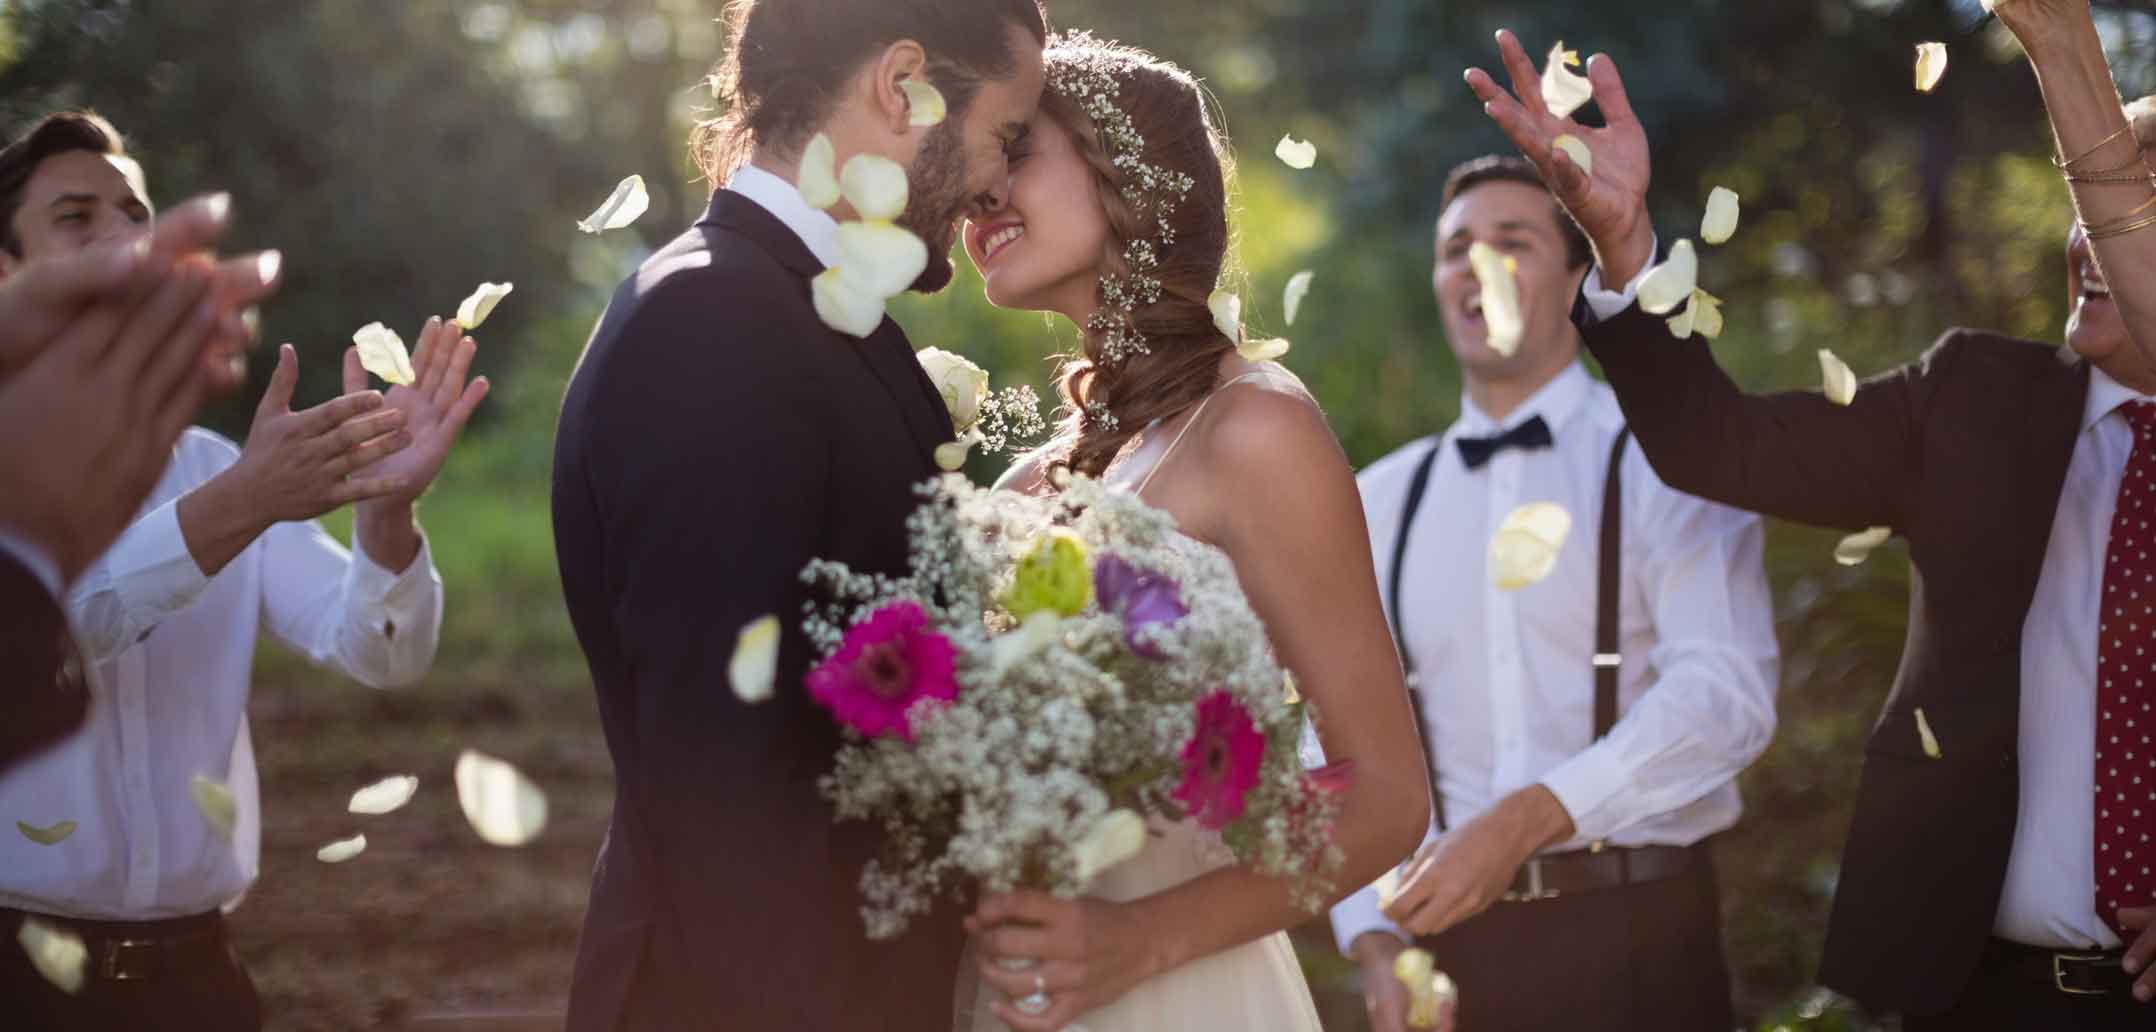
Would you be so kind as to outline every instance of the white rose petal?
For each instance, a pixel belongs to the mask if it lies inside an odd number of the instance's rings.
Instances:
[[[840,174],[841,193],[860,219],[868,221],[888,221],[897,219],[904,212],[908,198],[908,182],[905,169],[891,159],[873,154],[858,154],[847,161]]]
[[[47,827],[37,827],[22,821],[17,822],[18,831],[27,839],[37,844],[48,846],[56,845],[70,837],[77,829],[77,822],[70,820],[63,820]]]
[[[981,439],[976,435],[969,433],[956,440],[937,445],[933,454],[938,468],[946,472],[956,472],[964,468],[971,448]]]
[[[1489,559],[1493,585],[1502,590],[1517,590],[1541,581],[1553,570],[1572,525],[1572,518],[1564,508],[1553,503],[1537,502],[1521,506],[1506,516],[1491,541]]]
[[[363,368],[389,384],[412,385],[416,378],[406,346],[399,335],[380,322],[373,322],[355,331],[352,339],[358,349]]]
[[[1666,315],[1688,301],[1697,287],[1698,259],[1691,240],[1680,239],[1672,246],[1668,260],[1650,270],[1641,280],[1637,295],[1638,303],[1645,312],[1655,315]]]
[[[1863,563],[1871,552],[1890,539],[1892,532],[1890,527],[1879,526],[1846,536],[1839,541],[1834,551],[1834,557],[1838,563],[1848,567]]]
[[[88,951],[80,937],[36,917],[25,917],[18,931],[18,942],[39,974],[57,988],[71,995],[79,993],[84,984]]]
[[[880,222],[847,222],[838,226],[835,238],[837,266],[850,281],[867,293],[885,299],[901,294],[916,281],[926,267],[929,258],[927,246],[915,234],[892,223]]]
[[[1284,315],[1286,325],[1293,327],[1301,305],[1308,293],[1314,278],[1314,270],[1304,270],[1296,273],[1288,280],[1283,293]]]
[[[513,283],[483,283],[458,306],[456,317],[456,322],[461,329],[468,331],[478,328],[505,297],[513,291]]]
[[[1927,42],[1916,45],[1915,74],[1915,86],[1918,91],[1928,93],[1933,91],[1947,70],[1948,52],[1946,44],[1938,42]]]
[[[578,223],[578,228],[587,233],[595,234],[628,226],[641,217],[649,208],[649,193],[641,175],[631,175],[620,181],[603,203],[589,216]]]
[[[1144,818],[1129,809],[1117,809],[1102,817],[1073,848],[1077,866],[1077,877],[1080,882],[1090,881],[1094,876],[1136,856],[1145,846],[1148,834]]]
[[[935,87],[924,79],[907,79],[900,82],[899,86],[909,102],[909,125],[919,128],[936,126],[946,120],[947,106],[944,96]]]
[[[1914,711],[1915,720],[1923,753],[1929,758],[1940,759],[1943,755],[1940,745],[1929,724],[1922,707],[1917,707]]]
[[[317,852],[318,861],[330,864],[342,863],[355,857],[365,850],[368,841],[363,833],[350,838],[334,841],[319,848]]]
[[[813,209],[822,210],[833,207],[842,197],[837,175],[834,145],[826,134],[818,133],[809,142],[803,150],[797,175],[796,187],[804,202]]]
[[[348,811],[355,814],[370,815],[384,815],[395,811],[406,805],[413,797],[419,784],[418,777],[406,775],[395,775],[383,779],[354,792],[348,803]]]
[[[1552,48],[1546,63],[1541,84],[1542,97],[1551,114],[1560,118],[1569,117],[1593,98],[1593,88],[1590,79],[1570,70],[1581,65],[1577,52],[1566,49],[1562,41],[1558,41]]]
[[[998,636],[991,641],[990,651],[992,675],[997,676],[1052,645],[1062,633],[1062,618],[1051,609],[1032,613],[1015,629]]]
[[[1724,320],[1720,306],[1720,300],[1703,290],[1695,290],[1692,304],[1697,306],[1696,327],[1698,333],[1703,337],[1710,340],[1718,339],[1724,329]]]
[[[1295,140],[1291,134],[1284,135],[1276,146],[1275,153],[1276,157],[1290,168],[1298,170],[1307,170],[1314,165],[1317,155],[1317,150],[1313,142]]]
[[[1739,224],[1740,212],[1740,198],[1736,193],[1724,187],[1716,186],[1710,193],[1701,229],[1701,240],[1708,245],[1720,245],[1732,238]]]
[[[826,325],[839,332],[865,339],[875,331],[885,317],[885,299],[855,285],[837,268],[830,268],[812,279],[812,297],[816,312]]]
[[[780,620],[774,615],[766,615],[742,627],[738,633],[735,647],[729,663],[729,676],[733,691],[741,701],[753,704],[769,700],[774,694],[781,630]]]
[[[1572,134],[1562,134],[1553,141],[1553,148],[1564,152],[1573,164],[1577,165],[1583,173],[1591,174],[1593,166],[1592,152],[1582,140]]]
[[[190,781],[190,794],[199,811],[217,832],[228,841],[231,837],[236,817],[236,806],[232,793],[226,785],[212,780],[201,774],[195,774]]]
[[[1237,294],[1223,289],[1216,289],[1208,297],[1208,307],[1213,317],[1215,327],[1232,342],[1241,342],[1241,300]]]
[[[1245,360],[1251,362],[1261,362],[1274,361],[1288,353],[1291,346],[1289,340],[1282,338],[1273,338],[1258,340],[1247,340],[1238,345],[1238,353]]]
[[[484,841],[497,846],[514,847],[528,843],[544,829],[547,818],[547,801],[542,791],[510,763],[467,748],[461,754],[455,767],[455,778],[460,806],[469,824]]]
[[[1468,259],[1479,284],[1487,346],[1500,354],[1509,356],[1515,352],[1525,327],[1519,301],[1515,260],[1499,254],[1495,249],[1479,240],[1470,245]]]
[[[917,353],[916,357],[944,400],[954,428],[961,433],[971,429],[990,393],[990,376],[986,370],[964,357],[936,348],[928,348]]]
[[[1825,397],[1834,404],[1845,406],[1852,404],[1857,391],[1858,382],[1852,370],[1828,349],[1820,349],[1818,353],[1822,369]]]

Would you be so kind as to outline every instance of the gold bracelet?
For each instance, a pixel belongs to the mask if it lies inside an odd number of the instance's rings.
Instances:
[[[2075,158],[2066,160],[2054,159],[2054,163],[2061,171],[2074,172],[2073,167],[2084,161],[2106,146],[2131,132],[2133,127],[2130,121]],[[2099,171],[2106,172],[2116,172],[2128,167],[2123,165],[2118,168]]]
[[[2084,230],[2092,234],[2104,231],[2133,219],[2156,207],[2156,192],[2152,192],[2149,198],[2132,209],[2105,223],[2094,227],[2088,225],[2086,221],[2081,222]]]
[[[2067,172],[2064,176],[2065,180],[2071,184],[2109,184],[2132,183],[2147,181],[2156,185],[2156,173],[2150,172],[2145,164],[2131,170],[2120,170],[2113,173],[2079,173]]]
[[[2156,225],[2156,215],[2150,215],[2126,225],[2105,227],[2100,230],[2091,230],[2087,232],[2087,238],[2092,241],[2106,239],[2119,236]]]

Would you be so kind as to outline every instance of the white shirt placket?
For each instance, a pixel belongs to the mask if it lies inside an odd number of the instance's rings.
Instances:
[[[1495,798],[1528,781],[1525,747],[1527,723],[1524,702],[1524,664],[1521,652],[1517,592],[1498,589],[1489,575],[1481,578],[1485,610],[1485,646],[1488,662],[1493,766],[1490,790]],[[1487,527],[1490,535],[1519,504],[1524,450],[1510,448],[1495,455],[1488,466]]]
[[[127,855],[124,903],[130,909],[148,909],[156,902],[160,865],[158,835],[159,823],[150,770],[152,754],[147,716],[145,649],[130,649],[120,655],[115,665],[118,683],[112,686],[111,697],[119,715],[125,784],[122,799],[125,815]]]

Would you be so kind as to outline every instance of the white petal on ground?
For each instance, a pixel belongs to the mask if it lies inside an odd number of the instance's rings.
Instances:
[[[547,801],[542,791],[510,763],[467,748],[460,756],[455,769],[455,778],[460,806],[468,822],[483,840],[497,846],[514,847],[528,843],[544,829],[547,818]]]
[[[1292,327],[1311,286],[1314,276],[1314,270],[1302,270],[1290,277],[1283,291],[1284,317],[1286,325]]]
[[[469,331],[478,328],[491,313],[503,298],[513,291],[513,283],[483,283],[459,305],[455,320],[462,330]]]
[[[1696,251],[1690,240],[1680,239],[1671,248],[1669,258],[1652,269],[1642,278],[1637,296],[1639,306],[1650,315],[1666,315],[1688,301],[1697,286],[1698,261]]]
[[[1317,155],[1315,144],[1308,141],[1296,141],[1291,134],[1285,134],[1276,146],[1275,153],[1276,157],[1290,168],[1298,170],[1307,170],[1314,165]]]
[[[1144,818],[1129,809],[1117,809],[1104,816],[1074,845],[1073,850],[1077,865],[1077,878],[1081,883],[1089,881],[1097,874],[1114,867],[1137,855],[1146,844],[1148,833]]]
[[[1922,707],[1917,707],[1914,712],[1921,748],[1926,756],[1933,759],[1940,759],[1943,755],[1940,745],[1929,724]]]
[[[908,79],[900,81],[899,86],[909,102],[909,125],[920,128],[936,126],[944,121],[947,115],[947,105],[944,97],[935,87],[924,79]]]
[[[1550,502],[1536,502],[1521,506],[1506,516],[1490,544],[1489,562],[1493,585],[1502,590],[1517,590],[1541,581],[1553,570],[1572,525],[1572,516],[1562,507]]]
[[[1740,212],[1740,198],[1735,192],[1717,185],[1710,193],[1701,229],[1701,240],[1708,245],[1720,245],[1732,238],[1739,224]]]
[[[1232,342],[1241,342],[1241,314],[1242,302],[1238,295],[1224,289],[1216,289],[1208,297],[1208,307],[1213,317],[1215,327]]]
[[[885,318],[885,300],[854,284],[837,268],[830,268],[812,279],[812,298],[816,312],[825,324],[838,332],[865,339],[873,333]]]
[[[904,211],[908,200],[908,182],[904,168],[890,159],[875,154],[858,154],[847,161],[840,174],[841,193],[862,221],[888,221],[897,219]]]
[[[1847,406],[1853,402],[1858,386],[1857,378],[1849,367],[1829,350],[1819,349],[1819,358],[1822,369],[1824,393],[1828,400],[1836,405]]]
[[[837,266],[846,278],[866,293],[885,299],[901,294],[916,281],[926,267],[929,258],[927,246],[913,233],[890,222],[844,222],[836,228]]]
[[[321,847],[316,853],[318,861],[330,864],[342,863],[355,857],[365,850],[368,841],[363,833],[350,838],[334,841]]]
[[[1938,42],[1925,42],[1916,45],[1915,72],[1915,86],[1918,91],[1928,93],[1933,91],[1947,70],[1948,52],[1946,44]]]
[[[927,348],[916,353],[916,358],[943,399],[955,430],[962,434],[973,427],[989,395],[990,375],[985,369],[962,356],[936,348]]]
[[[827,135],[818,132],[804,148],[799,167],[796,186],[804,202],[816,210],[829,209],[841,199],[841,192],[837,176],[834,145]]]
[[[1571,134],[1561,134],[1553,142],[1553,148],[1564,152],[1573,164],[1577,165],[1583,173],[1591,174],[1593,166],[1592,152],[1583,141]]]
[[[385,815],[404,807],[413,797],[419,784],[418,777],[407,775],[392,775],[354,792],[348,803],[348,812],[364,815]]]
[[[195,774],[190,782],[190,794],[198,809],[215,830],[227,840],[231,838],[236,817],[236,806],[232,793],[226,785],[212,780],[201,774]]]
[[[1238,353],[1245,360],[1251,362],[1261,362],[1274,361],[1286,355],[1292,346],[1286,338],[1271,338],[1258,340],[1246,340],[1238,345]]]
[[[578,228],[587,233],[595,234],[628,226],[641,217],[649,208],[649,193],[641,175],[631,175],[620,181],[603,203],[589,216],[578,223]]]
[[[1469,248],[1468,259],[1479,284],[1487,346],[1500,354],[1509,356],[1516,351],[1524,326],[1515,274],[1516,262],[1483,242],[1475,241]]]
[[[47,827],[37,827],[22,821],[17,822],[18,831],[27,839],[39,845],[52,846],[64,841],[77,830],[77,822],[70,820],[63,820]]]
[[[1842,565],[1849,566],[1859,565],[1867,559],[1870,553],[1890,539],[1893,531],[1890,527],[1879,526],[1846,536],[1839,541],[1834,551],[1835,560]]]
[[[776,615],[766,615],[746,625],[739,630],[729,665],[729,677],[734,694],[743,702],[754,704],[769,700],[774,693],[782,625]]]
[[[355,331],[352,339],[358,349],[363,368],[385,382],[400,385],[412,385],[416,378],[406,346],[399,335],[380,322],[373,322]]]
[[[1544,102],[1552,114],[1560,118],[1569,117],[1594,97],[1590,79],[1571,70],[1581,64],[1577,53],[1566,49],[1562,40],[1552,46],[1542,77],[1541,89]]]
[[[71,995],[79,993],[84,983],[88,951],[80,937],[36,917],[25,917],[18,931],[18,942],[39,974],[56,987]]]

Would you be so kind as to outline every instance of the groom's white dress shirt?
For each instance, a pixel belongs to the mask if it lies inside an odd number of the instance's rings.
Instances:
[[[442,587],[425,544],[403,573],[387,572],[363,553],[348,552],[313,521],[274,524],[214,577],[205,577],[186,546],[176,514],[176,500],[232,465],[240,453],[232,443],[206,430],[189,429],[135,522],[68,592],[67,610],[90,676],[91,703],[86,723],[74,735],[0,777],[0,906],[89,919],[146,920],[205,913],[237,901],[259,869],[260,809],[252,745],[245,715],[258,632],[264,630],[315,662],[376,688],[409,684],[424,675],[435,654],[442,609]],[[190,782],[198,774],[229,785],[238,813],[229,841],[214,829],[191,798]],[[13,827],[17,821],[39,828],[74,821],[77,830],[55,845],[38,845]]]
[[[1400,602],[1405,647],[1416,667],[1448,825],[1456,829],[1509,794],[1540,782],[1558,798],[1577,825],[1577,836],[1550,851],[1576,850],[1600,839],[1619,846],[1690,845],[1733,825],[1742,811],[1735,777],[1767,747],[1774,729],[1778,658],[1758,517],[1676,492],[1656,477],[1635,442],[1624,456],[1619,720],[1605,740],[1593,741],[1594,668],[1600,513],[1608,456],[1624,420],[1611,390],[1574,363],[1499,424],[1462,397],[1462,417],[1443,434],[1424,500],[1409,531]],[[1489,541],[1508,512],[1532,502],[1555,502],[1573,516],[1572,530],[1549,577],[1515,592],[1496,589],[1485,565]],[[1426,439],[1388,455],[1358,477],[1378,570],[1387,578],[1413,468],[1432,448]],[[1477,471],[1466,468],[1457,443],[1462,436],[1493,436],[1540,416],[1555,440],[1545,449],[1506,448]],[[1381,914],[1375,888],[1366,887],[1333,908],[1332,920],[1342,950],[1371,929],[1408,937]]]
[[[794,185],[771,173],[751,165],[743,165],[729,177],[724,188],[750,199],[778,219],[800,239],[826,268],[835,266],[837,259],[837,222],[827,213],[810,207],[802,198]]]

